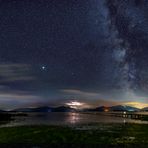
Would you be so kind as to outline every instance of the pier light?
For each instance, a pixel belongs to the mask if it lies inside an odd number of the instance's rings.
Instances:
[[[109,109],[107,108],[104,109],[105,112],[109,112]]]
[[[126,114],[126,111],[122,112],[125,114]]]

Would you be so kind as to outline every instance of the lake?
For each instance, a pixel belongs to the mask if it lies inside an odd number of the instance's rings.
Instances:
[[[30,125],[70,125],[85,124],[102,123],[129,123],[144,124],[148,124],[148,121],[144,121],[131,119],[118,117],[110,116],[106,115],[108,114],[100,113],[84,113],[66,112],[52,112],[48,113],[28,113],[27,112],[28,116],[17,116],[13,118],[15,119],[6,124],[1,124],[0,126],[3,127],[15,126]]]

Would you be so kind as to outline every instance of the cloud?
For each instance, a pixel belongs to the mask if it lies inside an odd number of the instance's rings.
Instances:
[[[81,96],[94,97],[98,97],[101,95],[99,93],[91,92],[82,91],[77,89],[61,89],[60,91],[65,93],[66,94],[77,95]]]
[[[66,99],[64,99],[60,102],[66,103],[65,104],[70,102],[73,101],[77,101],[85,104],[85,108],[86,106],[89,107],[96,107],[104,105],[106,106],[117,105],[119,101],[115,101],[110,99],[107,98],[109,97],[106,97],[103,93],[99,93],[87,91],[83,91],[78,89],[63,89],[59,90],[63,93],[62,97]]]
[[[0,64],[0,83],[10,82],[21,81],[27,81],[35,79],[32,75],[31,77],[30,70],[31,66],[26,64],[17,64],[9,63],[7,64]]]
[[[43,98],[39,96],[34,94],[27,91],[11,90],[1,90],[0,93],[0,109],[12,109],[14,108],[27,106],[27,107],[39,101],[39,102],[42,101]]]
[[[2,85],[0,85],[0,109],[4,109],[4,110],[6,109],[7,110],[16,108],[21,107],[27,106],[27,107],[33,104],[34,104],[39,101],[39,102],[43,100],[43,98],[39,95],[34,92],[30,91],[26,91],[12,88],[8,86]]]

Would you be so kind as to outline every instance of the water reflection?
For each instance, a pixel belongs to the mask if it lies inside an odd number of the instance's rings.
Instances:
[[[73,113],[68,113],[68,118],[67,116],[66,122],[74,124],[80,122],[80,114],[79,113],[71,112]]]
[[[126,123],[126,120],[124,118],[123,123]]]
[[[28,113],[28,116],[24,117],[23,116],[15,117],[15,120],[14,120],[9,123],[2,125],[0,125],[0,127],[16,126],[29,125],[72,125],[81,124],[98,123],[129,123],[144,124],[148,124],[148,121],[134,120],[135,119],[125,118],[124,119],[120,117],[108,116],[107,114],[89,113],[85,113],[67,112],[52,112],[50,113]]]

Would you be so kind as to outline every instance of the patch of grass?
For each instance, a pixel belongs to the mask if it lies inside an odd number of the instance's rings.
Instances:
[[[104,125],[95,125],[99,127],[97,129],[87,130],[78,130],[74,128],[58,126],[28,126],[14,127],[10,127],[0,128],[0,143],[7,143],[11,144],[16,143],[40,144],[56,144],[60,143],[79,144],[79,143],[84,144],[94,144],[111,145],[115,146],[122,145],[126,146],[135,145],[139,144],[148,145],[148,125],[128,124],[108,124]]]

